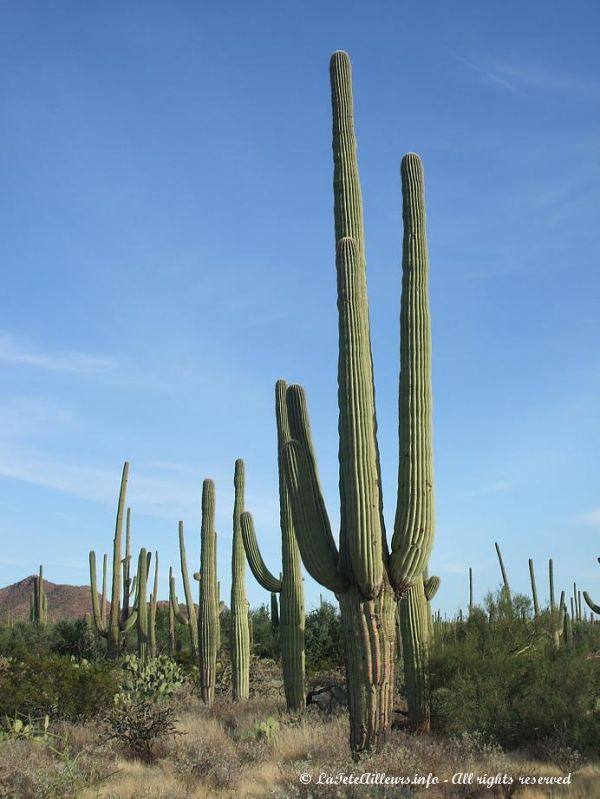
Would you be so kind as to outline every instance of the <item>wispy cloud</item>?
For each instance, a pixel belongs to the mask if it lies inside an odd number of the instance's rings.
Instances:
[[[498,480],[474,489],[461,492],[460,497],[472,497],[498,493],[506,491],[518,485],[518,481]]]
[[[567,95],[572,99],[583,101],[597,100],[600,96],[600,81],[585,74],[575,74],[566,70],[559,70],[544,63],[526,61],[518,57],[510,58],[494,58],[487,55],[483,57],[470,55],[467,57],[451,49],[452,56],[481,82],[512,92],[527,91],[534,91],[549,94]]]
[[[577,522],[587,526],[600,527],[600,508],[596,508],[584,513],[577,517]]]
[[[109,371],[115,368],[116,364],[113,358],[99,356],[73,351],[52,352],[42,351],[6,333],[0,333],[0,361],[17,365],[53,371],[66,372],[76,374],[86,374]]]

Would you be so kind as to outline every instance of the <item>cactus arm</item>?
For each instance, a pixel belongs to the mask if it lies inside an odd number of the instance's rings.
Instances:
[[[437,576],[434,575],[424,580],[424,592],[426,600],[429,601],[434,598],[439,588],[441,583],[441,579]]]
[[[533,560],[530,558],[528,562],[529,568],[531,585],[534,608],[534,614],[536,618],[539,616],[539,606],[537,590],[534,568]]]
[[[123,518],[125,506],[129,467],[129,462],[124,462],[118,501],[113,549],[112,586],[110,612],[108,622],[108,644],[107,649],[109,657],[114,658],[119,656],[121,648],[121,622],[120,615],[122,564],[121,559]]]
[[[600,605],[595,604],[592,599],[590,595],[587,591],[583,591],[583,597],[586,603],[591,610],[596,614],[600,614]]]
[[[280,592],[282,588],[282,581],[274,577],[265,564],[259,549],[255,533],[252,515],[248,512],[241,513],[241,527],[246,554],[250,568],[257,582],[266,590],[270,592]]]
[[[332,532],[321,490],[313,447],[304,391],[300,385],[290,385],[286,393],[286,400],[291,438],[282,449],[283,470],[288,490],[297,540],[304,565],[315,580],[336,593],[340,593],[348,589],[350,582],[339,570],[339,554]]]
[[[100,605],[98,599],[98,594],[96,570],[96,558],[95,553],[92,549],[89,554],[90,579],[92,606],[93,619],[96,630],[101,636],[106,638],[108,634],[107,626],[102,620]]]
[[[291,504],[298,544],[304,565],[312,577],[323,586],[337,593],[341,593],[349,588],[349,580],[338,571],[339,558],[318,484],[316,481],[311,461],[306,451],[298,441],[291,440],[284,446],[283,455],[285,477],[289,487]]]
[[[123,603],[122,618],[125,622],[129,616],[129,600],[134,591],[130,574],[131,570],[131,508],[127,508],[126,513],[126,522],[125,526],[126,530],[125,558],[122,560],[123,572],[122,584],[123,586]]]
[[[404,227],[402,267],[403,273],[400,318],[401,361],[399,384],[399,437],[400,443],[397,504],[389,563],[392,582],[398,596],[402,595],[425,569],[433,545],[434,531],[431,357],[430,319],[428,297],[428,269],[423,168],[419,157],[412,152],[402,158],[401,167]]]
[[[379,593],[383,576],[383,525],[379,510],[381,506],[376,439],[375,406],[365,274],[356,242],[351,238],[343,238],[338,242],[336,259],[339,321],[338,397],[339,413],[339,475],[341,506],[340,551],[340,567],[342,572],[352,574],[364,597],[371,599]]]
[[[175,590],[175,578],[172,574],[172,569],[170,570],[169,585],[169,597],[170,605],[175,617],[176,621],[182,624],[188,625],[188,619],[181,611]]]

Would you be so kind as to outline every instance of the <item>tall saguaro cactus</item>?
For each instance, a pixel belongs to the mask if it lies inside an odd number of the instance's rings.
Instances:
[[[112,584],[110,612],[107,623],[103,623],[98,598],[95,551],[91,551],[89,555],[90,565],[90,577],[94,623],[99,634],[107,639],[107,654],[109,658],[116,658],[121,654],[122,642],[128,630],[136,624],[138,611],[134,610],[126,614],[121,611],[122,543],[123,516],[124,512],[129,468],[129,464],[125,461],[123,469],[118,502],[113,550]],[[128,592],[126,589],[123,605],[124,612],[128,607]]]
[[[249,631],[248,610],[245,589],[245,578],[246,560],[241,527],[241,516],[244,510],[244,461],[239,459],[235,461],[234,484],[234,492],[232,563],[231,613],[231,654],[232,676],[232,696],[234,701],[245,700],[249,695],[250,635]]]
[[[184,592],[187,610],[187,619],[181,611],[175,593],[175,582],[171,572],[170,575],[169,584],[170,594],[170,605],[177,621],[188,626],[190,637],[190,644],[193,657],[197,660],[199,652],[198,631],[197,618],[188,572],[185,545],[184,528],[183,521],[179,521],[178,529],[181,571],[184,588]]]
[[[46,626],[48,619],[47,597],[44,589],[43,566],[39,566],[39,575],[34,578],[34,585],[30,605],[30,622],[34,623],[40,626]]]
[[[253,574],[261,586],[275,596],[275,604],[271,606],[277,608],[277,593],[281,598],[281,617],[279,624],[284,688],[288,710],[299,713],[305,706],[305,662],[304,639],[305,622],[303,588],[300,553],[295,536],[288,489],[283,475],[282,458],[283,445],[290,435],[286,404],[287,383],[283,380],[277,380],[275,394],[279,480],[280,522],[282,537],[282,571],[280,579],[274,577],[266,566],[259,550],[250,513],[244,512],[241,518],[244,543],[249,564]]]
[[[283,449],[284,471],[290,494],[295,529],[304,565],[315,579],[338,594],[345,640],[350,719],[350,743],[354,754],[382,745],[390,728],[394,692],[395,628],[395,600],[406,602],[412,587],[422,580],[432,546],[434,529],[431,409],[430,327],[428,301],[428,265],[425,226],[423,175],[420,159],[412,153],[403,158],[401,167],[404,229],[402,294],[400,315],[401,361],[399,388],[400,440],[397,507],[390,553],[385,534],[378,449],[362,223],[362,205],[354,138],[350,60],[345,52],[336,52],[330,62],[333,114],[334,204],[339,324],[338,391],[341,524],[338,548],[333,537],[320,486],[303,389],[290,385],[286,397],[291,437]],[[418,614],[406,613],[407,636],[416,641],[429,622]],[[413,703],[411,722],[422,730],[426,723]],[[422,666],[408,675],[424,684],[425,676]]]
[[[202,500],[201,554],[201,567],[202,579],[200,589],[199,620],[200,687],[203,701],[209,705],[213,704],[215,696],[216,667],[219,632],[219,607],[217,579],[216,535],[215,526],[215,491],[213,481],[206,478],[203,483]]]

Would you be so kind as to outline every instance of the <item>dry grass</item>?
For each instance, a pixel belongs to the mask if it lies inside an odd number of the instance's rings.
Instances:
[[[82,726],[65,724],[55,728],[57,756],[42,745],[26,741],[0,747],[0,799],[200,799],[294,799],[336,799],[340,798],[373,799],[420,797],[430,799],[547,799],[600,799],[600,765],[589,765],[574,773],[569,787],[518,786],[515,791],[505,786],[451,785],[453,774],[468,771],[477,776],[501,774],[535,776],[560,776],[558,765],[503,754],[467,736],[459,741],[440,740],[434,736],[415,737],[397,731],[384,751],[353,764],[348,751],[348,723],[345,715],[323,716],[316,712],[300,717],[288,717],[280,700],[255,698],[237,706],[222,700],[210,711],[193,698],[179,709],[178,729],[184,734],[163,744],[158,750],[156,762],[150,765],[128,760],[116,749],[98,744],[98,730],[94,725]],[[433,775],[449,782],[429,787],[315,784],[321,773],[335,776],[341,774]],[[270,741],[256,732],[256,725],[272,716],[280,724]],[[312,782],[308,786],[301,783],[300,774],[311,774]]]

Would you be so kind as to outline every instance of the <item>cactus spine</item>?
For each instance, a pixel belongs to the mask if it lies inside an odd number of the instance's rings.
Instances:
[[[128,590],[124,591],[123,613],[121,610],[121,593],[122,563],[121,559],[123,518],[129,469],[129,464],[125,461],[123,470],[120,488],[113,544],[113,560],[111,602],[110,612],[107,623],[103,623],[98,598],[95,552],[91,551],[89,555],[90,567],[90,579],[92,598],[92,606],[94,623],[99,634],[107,639],[107,654],[109,658],[116,658],[120,655],[123,641],[127,631],[135,625],[137,620],[137,611],[128,611]],[[125,563],[129,563],[126,556]]]
[[[350,742],[353,753],[381,746],[389,734],[394,691],[395,629],[395,599],[405,602],[412,586],[422,580],[433,542],[433,481],[431,420],[430,333],[422,162],[414,153],[403,158],[401,167],[404,223],[403,274],[400,322],[401,333],[400,408],[400,453],[397,507],[391,550],[389,554],[384,529],[376,422],[362,227],[362,207],[352,115],[351,67],[348,55],[338,51],[331,59],[334,171],[334,204],[339,322],[338,396],[341,523],[338,553],[321,493],[303,389],[291,385],[286,393],[291,439],[284,447],[285,477],[289,487],[294,523],[304,565],[315,579],[338,594],[345,640],[350,719]],[[422,615],[406,612],[406,635],[414,642],[429,625]],[[419,729],[428,726],[413,707],[412,724]],[[425,674],[419,665],[414,676],[423,684]]]
[[[280,594],[281,618],[275,622],[279,625],[284,686],[287,707],[290,712],[299,712],[305,708],[305,663],[304,640],[305,622],[303,585],[300,553],[295,536],[288,489],[285,481],[282,460],[283,445],[291,437],[287,413],[286,400],[287,382],[278,379],[275,389],[279,486],[280,524],[282,536],[282,573],[279,579],[275,578],[267,568],[259,551],[251,515],[246,512],[242,514],[242,524],[243,538],[249,565],[255,577],[261,586],[272,594],[272,608],[277,609],[277,594]]]
[[[212,705],[215,697],[216,667],[219,629],[216,543],[215,518],[215,491],[213,481],[208,479],[203,482],[202,499],[201,553],[201,564],[202,580],[200,584],[199,625],[200,686],[202,699],[207,705]]]
[[[232,696],[234,701],[245,700],[249,695],[249,681],[250,647],[248,610],[245,589],[245,575],[246,561],[241,526],[241,515],[244,510],[244,462],[239,458],[235,463],[234,482],[234,491],[232,562],[231,615],[231,653],[232,675]]]

